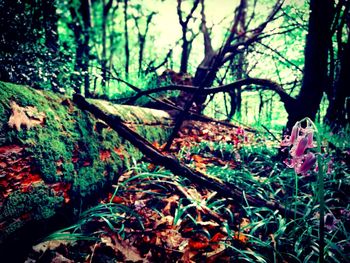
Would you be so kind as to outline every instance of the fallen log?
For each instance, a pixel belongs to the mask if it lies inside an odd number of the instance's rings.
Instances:
[[[50,92],[39,91],[28,87],[0,82],[0,259],[4,260],[4,254],[9,254],[14,258],[19,255],[18,246],[24,254],[25,248],[32,241],[42,237],[72,221],[84,209],[97,203],[107,188],[116,182],[120,173],[133,164],[132,159],[139,160],[142,156],[141,152],[127,141],[112,130],[103,121],[96,119],[93,115],[78,109],[69,98]],[[108,102],[100,100],[89,101],[105,111],[116,115],[125,123],[137,131],[150,141],[165,142],[172,127],[172,119],[166,112],[133,106],[114,105]],[[18,262],[14,259],[10,262]]]
[[[217,178],[209,176],[203,173],[193,169],[182,163],[177,159],[170,155],[165,155],[161,152],[145,139],[137,133],[125,125],[120,118],[105,112],[88,101],[82,95],[74,94],[73,100],[81,109],[89,111],[97,117],[105,122],[121,136],[127,140],[136,147],[155,164],[163,166],[171,171],[176,175],[183,176],[187,178],[194,183],[207,188],[217,191],[222,197],[231,198],[239,202],[244,202],[244,196],[250,205],[269,208],[273,210],[278,210],[283,214],[288,217],[294,216],[294,211],[288,209],[275,201],[266,201],[262,199],[248,195],[231,183],[224,182]],[[296,216],[303,217],[302,213],[296,211]]]

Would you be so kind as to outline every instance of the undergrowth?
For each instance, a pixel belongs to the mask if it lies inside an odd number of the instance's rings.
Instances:
[[[107,198],[98,205],[81,214],[81,218],[76,224],[51,235],[47,240],[61,239],[70,240],[69,249],[79,255],[82,245],[79,240],[93,243],[96,248],[86,256],[91,260],[97,255],[105,253],[106,247],[111,251],[110,259],[120,258],[119,252],[123,254],[122,259],[132,261],[125,251],[132,251],[140,257],[153,262],[161,259],[166,262],[199,262],[205,260],[215,262],[317,262],[319,258],[319,204],[315,195],[317,191],[317,171],[313,170],[298,177],[298,191],[295,197],[295,173],[283,163],[285,156],[278,149],[259,139],[252,142],[243,140],[238,144],[219,141],[202,140],[193,147],[186,145],[180,148],[177,154],[178,158],[185,163],[210,175],[215,176],[226,182],[234,183],[237,187],[243,190],[243,203],[238,203],[234,200],[199,186],[160,167],[156,167],[146,162],[137,163],[122,175]],[[349,156],[349,139],[344,144],[344,138],[334,138],[322,141],[322,152],[331,165],[324,179],[325,220],[324,237],[325,243],[324,254],[325,262],[346,262],[350,257],[350,207],[349,202],[350,178],[349,167],[346,161]],[[268,202],[275,202],[291,210],[297,208],[298,214],[294,218],[268,208],[250,204],[248,196],[257,197]],[[113,242],[106,242],[106,236],[111,237]],[[331,140],[333,145],[328,145],[327,140]]]

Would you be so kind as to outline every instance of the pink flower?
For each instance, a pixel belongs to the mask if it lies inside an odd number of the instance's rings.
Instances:
[[[316,156],[312,152],[308,152],[304,157],[304,159],[298,168],[297,166],[296,169],[297,174],[306,174],[306,172],[310,170],[316,162]]]
[[[308,140],[307,145],[308,148],[312,148],[316,147],[315,143],[313,141],[313,133],[315,132],[311,131],[307,134],[307,136]]]
[[[238,127],[236,130],[236,134],[239,135],[244,136],[245,132],[243,128],[242,127]]]
[[[297,122],[293,127],[292,130],[291,135],[286,135],[284,139],[281,144],[281,146],[291,146],[295,141],[298,137],[299,133],[299,126]]]
[[[308,139],[307,137],[303,137],[299,140],[298,141],[296,145],[295,143],[290,152],[292,157],[299,157],[303,155],[305,150],[307,149],[308,143]]]
[[[312,125],[308,122],[305,128],[302,128],[300,122],[298,122],[293,126],[292,131],[290,136],[287,135],[283,141],[282,140],[281,146],[292,146],[290,151],[291,159],[284,162],[288,167],[293,168],[297,174],[301,174],[305,175],[314,165],[316,162],[316,158],[314,154],[310,152],[305,153],[308,148],[314,148],[315,146],[313,139],[314,130]]]

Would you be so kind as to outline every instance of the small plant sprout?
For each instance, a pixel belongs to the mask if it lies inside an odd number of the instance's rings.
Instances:
[[[304,118],[303,120],[296,122],[292,129],[291,135],[286,135],[280,146],[290,146],[291,148],[289,152],[292,159],[284,161],[289,168],[294,168],[295,174],[295,198],[297,198],[298,190],[298,174],[307,175],[310,170],[311,171],[317,160],[318,181],[317,179],[316,195],[318,198],[320,214],[319,221],[319,261],[320,263],[324,262],[324,243],[325,213],[324,190],[324,177],[325,165],[322,158],[321,147],[321,139],[316,125],[308,118]],[[307,149],[311,149],[316,147],[315,153]],[[314,135],[316,137],[317,145],[314,141]],[[305,123],[305,128],[301,125]],[[296,206],[295,208],[295,216],[296,214]]]

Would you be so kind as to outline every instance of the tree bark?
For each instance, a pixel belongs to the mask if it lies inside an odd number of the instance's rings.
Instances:
[[[295,122],[307,117],[315,119],[323,94],[329,87],[328,70],[328,58],[329,40],[331,36],[330,29],[332,21],[333,9],[333,0],[310,0],[310,13],[308,34],[306,38],[304,75],[301,89],[294,107],[289,113],[288,119],[287,128],[291,128]]]
[[[350,25],[348,21],[347,26],[345,22],[348,15],[349,15],[350,3],[346,3],[345,10],[338,29],[337,34],[337,39],[340,50],[338,50],[339,58],[339,73],[336,78],[332,78],[334,81],[332,87],[328,87],[331,89],[327,93],[329,101],[329,104],[325,118],[327,123],[333,128],[337,130],[350,124],[350,89],[348,88],[350,81],[350,70],[349,72],[350,64],[350,33],[348,34],[346,43],[343,43],[342,38],[342,34],[339,36],[338,32],[343,32],[345,24],[346,25],[349,31]]]

